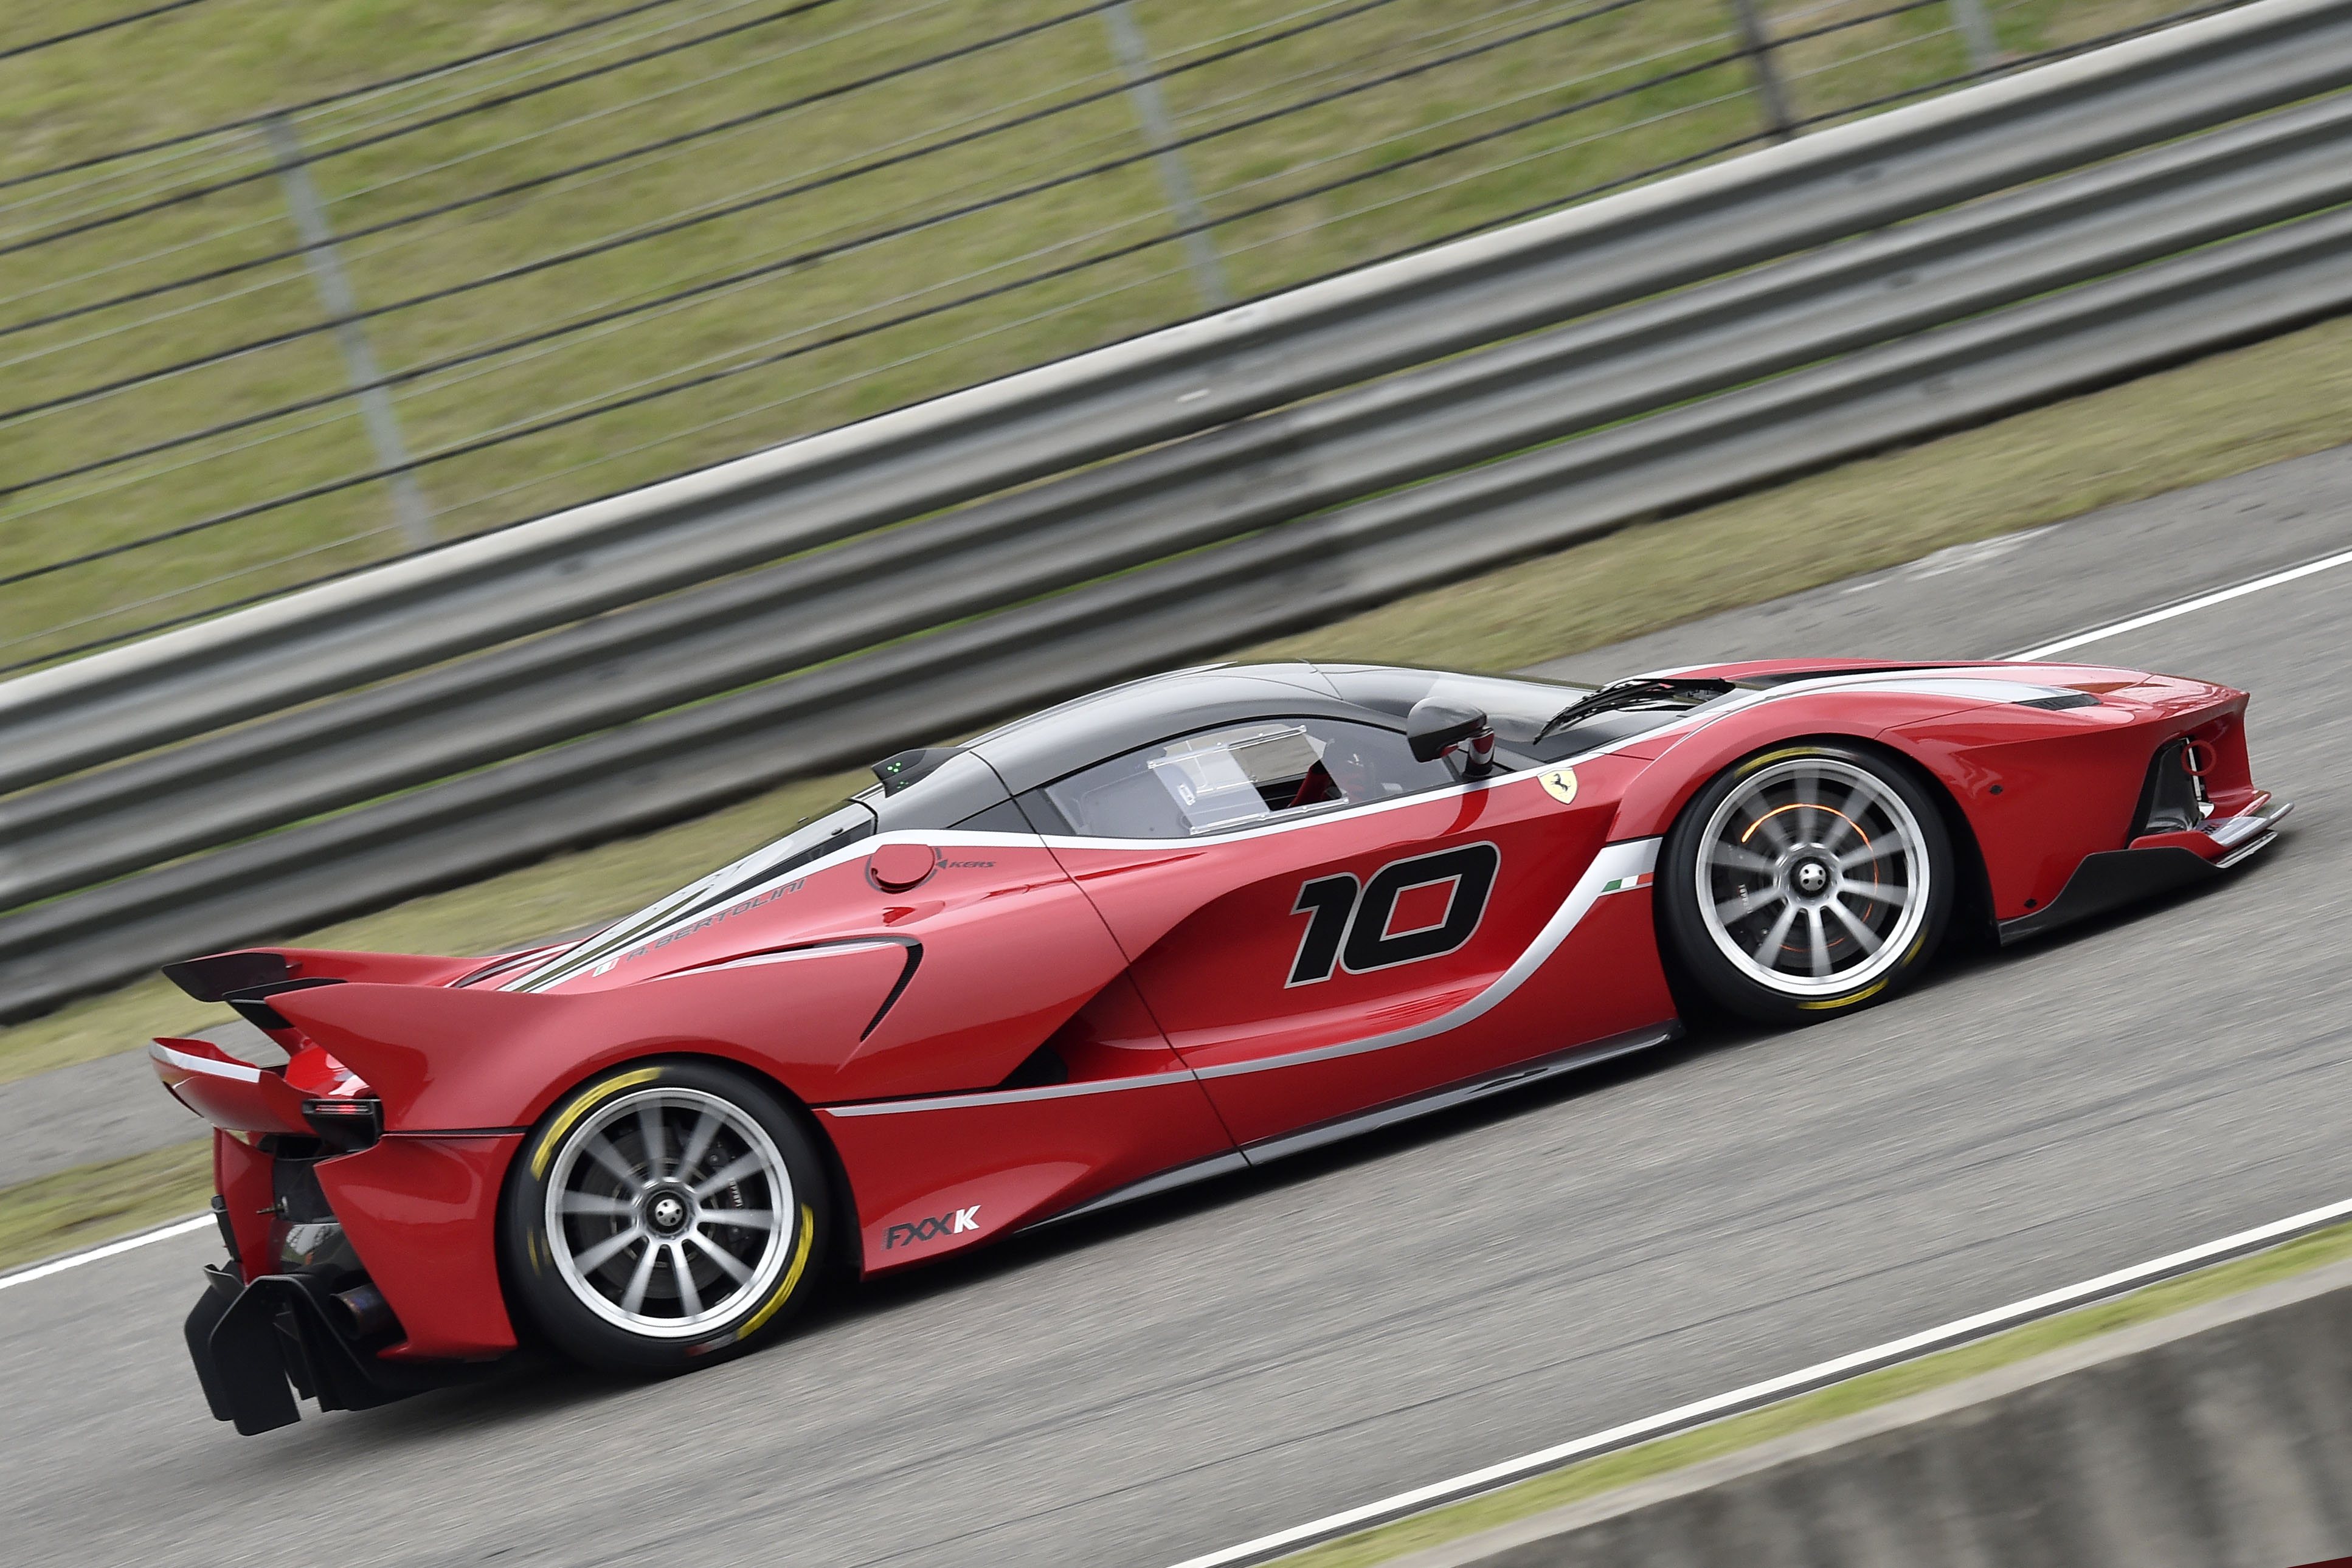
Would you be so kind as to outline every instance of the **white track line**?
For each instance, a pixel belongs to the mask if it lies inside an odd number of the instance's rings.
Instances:
[[[156,1242],[213,1227],[216,1222],[209,1213],[178,1221],[79,1252],[70,1253],[0,1277],[0,1290],[49,1276],[90,1262],[115,1256]]]
[[[2233,1254],[2255,1250],[2352,1216],[2352,1199],[2310,1211],[1783,1375],[1629,1423],[1187,1560],[1174,1568],[1226,1568],[1473,1495],[1569,1461],[1711,1420],[2008,1326],[2111,1295]]]
[[[2122,634],[2338,567],[2352,562],[2351,549],[2225,589],[2221,590],[2098,628],[2072,635],[2009,655],[2017,660],[2035,661],[2104,639]]]
[[[1174,1568],[1224,1568],[1264,1560],[1271,1555],[1467,1497],[1575,1459],[1712,1420],[1819,1385],[2106,1295],[2236,1252],[2251,1250],[2352,1215],[2352,1200],[2321,1208],[1776,1377],[1185,1561]],[[2037,660],[2352,563],[2351,549],[2007,655],[2021,661]]]

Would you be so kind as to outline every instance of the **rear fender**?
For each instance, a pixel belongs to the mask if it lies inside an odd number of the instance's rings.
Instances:
[[[280,993],[270,1001],[306,1035],[364,1080],[383,1102],[386,1128],[403,1131],[476,1130],[530,1126],[566,1089],[611,1066],[647,1055],[698,1054],[730,1060],[772,1079],[805,1103],[824,1103],[840,1069],[907,972],[908,953],[894,944],[856,946],[787,966],[788,982],[774,967],[749,966],[688,972],[618,988],[571,995],[353,983]]]

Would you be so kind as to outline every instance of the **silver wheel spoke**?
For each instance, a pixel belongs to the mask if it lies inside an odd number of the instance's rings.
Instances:
[[[1727,926],[1745,918],[1758,911],[1785,902],[1787,896],[1775,886],[1749,891],[1716,904],[1716,915]]]
[[[663,1167],[667,1157],[667,1141],[661,1109],[656,1103],[648,1103],[639,1107],[636,1119],[644,1146],[647,1175],[650,1178],[658,1179],[664,1175]]]
[[[1696,915],[1715,949],[1746,979],[1789,998],[1843,993],[1891,972],[1942,894],[1929,886],[1924,829],[1898,783],[1874,766],[1809,749],[1738,777],[1705,820],[1696,853]]]
[[[619,1301],[622,1311],[632,1315],[639,1314],[656,1261],[663,1249],[659,1245],[648,1245],[639,1260],[629,1282]]]
[[[1768,934],[1753,951],[1754,961],[1768,968],[1777,967],[1775,958],[1796,918],[1797,905],[1785,904]]]
[[[634,1243],[646,1239],[646,1233],[642,1228],[633,1226],[578,1253],[573,1260],[574,1266],[584,1275],[593,1271]]]
[[[1834,862],[1839,870],[1847,871],[1898,854],[1908,855],[1914,848],[1908,835],[1891,833],[1882,840],[1869,843],[1837,857]]]
[[[1863,947],[1866,954],[1875,956],[1882,945],[1882,939],[1868,925],[1841,903],[1832,900],[1822,907],[1838,917],[1848,932]]]
[[[577,1191],[564,1193],[560,1206],[563,1214],[618,1218],[632,1215],[635,1207],[629,1200]]]
[[[1774,865],[1771,860],[1739,844],[1729,842],[1718,842],[1710,848],[1707,858],[1712,864],[1721,867],[1769,874]]]
[[[1843,810],[1833,819],[1830,830],[1821,840],[1822,849],[1831,852],[1861,831],[1859,823],[1879,802],[1877,794],[1858,780],[1847,780]]]
[[[704,1311],[698,1290],[693,1279],[691,1267],[681,1240],[668,1243],[667,1249],[680,1299],[682,1314],[688,1318],[698,1317]]]
[[[747,1176],[763,1175],[767,1167],[757,1154],[750,1154],[737,1159],[695,1186],[691,1189],[697,1200],[706,1200],[721,1188]]]
[[[583,1151],[601,1166],[633,1192],[642,1191],[648,1183],[644,1176],[630,1166],[606,1137],[601,1132],[583,1144]]]
[[[732,1254],[702,1234],[698,1229],[682,1239],[692,1242],[740,1286],[751,1280],[751,1270]]]
[[[678,1160],[675,1174],[682,1178],[689,1174],[705,1155],[720,1124],[719,1120],[714,1113],[705,1111],[699,1117]]]
[[[692,1340],[732,1306],[772,1291],[787,1263],[786,1246],[800,1210],[782,1151],[761,1124],[719,1093],[684,1086],[662,1086],[614,1095],[598,1106],[562,1144],[540,1212],[554,1265],[573,1299],[602,1320],[647,1342]]]
[[[1874,784],[1861,779],[1848,780],[1845,807],[1847,814],[1857,822],[1872,810],[1878,810],[1886,820],[1894,820],[1895,813],[1885,809],[1885,798]]]

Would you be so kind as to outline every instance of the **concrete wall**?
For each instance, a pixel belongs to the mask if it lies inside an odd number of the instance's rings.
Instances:
[[[2352,1263],[2346,1263],[2078,1345],[1402,1559],[1392,1568],[2282,1568],[2352,1554]]]

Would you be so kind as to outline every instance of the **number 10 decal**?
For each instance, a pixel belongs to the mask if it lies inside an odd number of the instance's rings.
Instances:
[[[1311,915],[1285,988],[1327,980],[1337,964],[1349,973],[1362,973],[1442,956],[1464,946],[1479,926],[1499,864],[1499,851],[1492,842],[1481,842],[1388,863],[1362,884],[1350,873],[1309,880],[1299,890],[1292,913]],[[1395,929],[1401,899],[1408,904],[1405,928]]]

